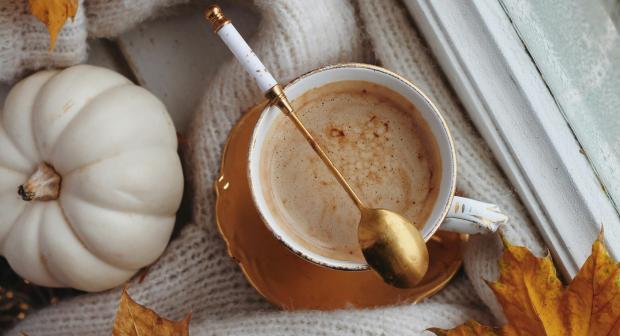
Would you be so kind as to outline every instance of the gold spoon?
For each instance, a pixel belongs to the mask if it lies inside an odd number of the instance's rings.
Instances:
[[[244,67],[246,71],[252,75],[271,103],[279,107],[292,121],[350,197],[361,212],[361,217],[358,227],[358,239],[362,251],[368,265],[387,283],[396,287],[405,288],[414,286],[421,281],[428,268],[429,258],[425,242],[420,232],[409,220],[397,213],[389,210],[368,208],[359,198],[323,150],[296,115],[282,88],[269,73],[231,23],[223,14],[219,6],[214,5],[205,10],[205,16],[210,22],[214,31],[220,36]]]

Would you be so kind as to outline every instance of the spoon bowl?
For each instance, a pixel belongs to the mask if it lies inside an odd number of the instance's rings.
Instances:
[[[420,232],[409,220],[395,212],[384,209],[377,209],[361,208],[361,217],[358,229],[358,239],[367,264],[387,283],[398,288],[411,288],[420,282],[428,270],[429,258],[425,242]]]

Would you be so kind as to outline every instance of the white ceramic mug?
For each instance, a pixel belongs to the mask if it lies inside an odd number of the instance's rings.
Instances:
[[[285,86],[284,90],[290,101],[294,100],[310,90],[333,82],[353,80],[370,82],[384,86],[396,92],[413,104],[427,123],[439,147],[442,170],[439,192],[431,214],[421,229],[423,239],[427,242],[438,229],[467,233],[478,233],[497,230],[498,226],[506,221],[507,217],[501,213],[496,205],[459,197],[454,195],[457,175],[457,165],[453,139],[443,117],[435,106],[421,90],[401,76],[382,68],[366,64],[350,63],[329,66],[315,70],[301,76]],[[318,254],[299,244],[281,226],[276,218],[283,218],[276,215],[265,199],[265,190],[269,188],[261,177],[261,166],[264,162],[261,157],[267,134],[273,123],[283,113],[277,106],[267,106],[255,126],[249,149],[248,169],[250,187],[254,201],[264,221],[276,238],[301,257],[318,264],[331,268],[347,270],[363,270],[368,268],[368,264],[335,259]]]

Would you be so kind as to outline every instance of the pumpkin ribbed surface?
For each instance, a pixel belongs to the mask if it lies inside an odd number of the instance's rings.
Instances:
[[[13,88],[0,115],[0,251],[18,274],[36,284],[47,286],[71,287],[88,291],[99,291],[119,285],[127,280],[141,268],[151,263],[161,255],[169,240],[183,191],[183,175],[177,151],[176,131],[164,105],[152,94],[113,71],[88,65],[79,65],[60,71],[43,71],[26,78]],[[25,201],[18,193],[18,188],[26,183],[41,164],[51,167],[61,179],[60,190],[56,199]]]

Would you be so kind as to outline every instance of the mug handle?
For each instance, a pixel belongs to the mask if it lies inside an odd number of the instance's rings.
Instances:
[[[494,232],[503,224],[507,222],[508,217],[502,213],[497,205],[457,196],[454,196],[451,206],[440,228],[442,230],[454,232],[470,234]]]

